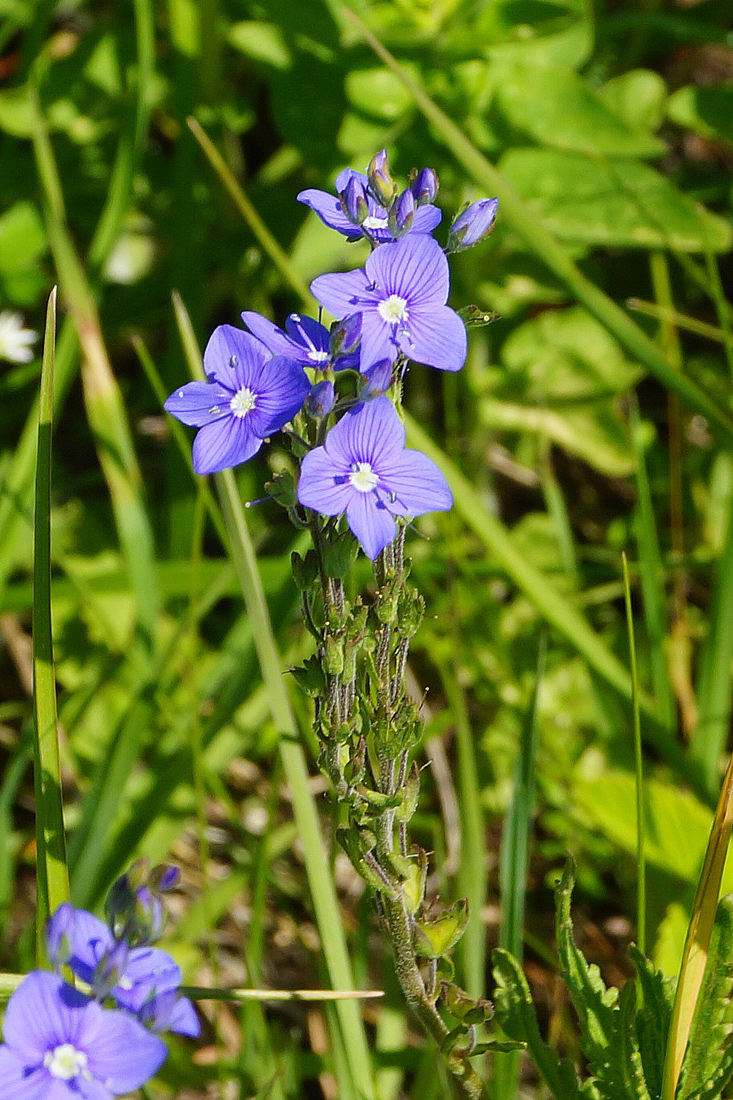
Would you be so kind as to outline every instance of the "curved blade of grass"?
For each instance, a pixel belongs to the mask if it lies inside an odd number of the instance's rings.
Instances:
[[[51,576],[50,509],[53,390],[56,309],[56,291],[55,287],[48,301],[43,355],[37,449],[33,571],[34,593],[32,625],[34,685],[33,701],[35,734],[34,753],[34,772],[36,804],[37,878],[38,889],[36,939],[37,963],[45,965],[44,928],[46,919],[60,904],[69,899],[69,889],[60,770],[51,613]]]
[[[140,634],[149,649],[153,648],[157,622],[157,590],[154,566],[154,540],[142,497],[142,484],[124,404],[107,355],[94,294],[65,223],[59,176],[46,126],[37,96],[33,95],[34,148],[39,175],[46,202],[46,228],[60,283],[83,351],[82,380],[87,416],[96,440],[99,460],[107,483],[134,596]]]
[[[273,720],[280,735],[279,750],[291,795],[295,820],[304,851],[307,874],[323,952],[330,978],[338,989],[352,988],[354,983],[333,881],[325,854],[318,816],[309,784],[309,774],[289,700],[254,549],[233,472],[226,470],[215,476],[229,538],[231,556],[239,577]],[[349,1079],[340,1081],[342,1097],[366,1100],[374,1097],[373,1072],[362,1020],[353,1002],[338,1002],[336,1007],[349,1069]],[[205,380],[200,354],[184,304],[177,298],[174,305],[184,350],[193,376],[199,380]]]
[[[733,446],[733,421],[720,405],[695,383],[674,369],[657,346],[619,306],[579,270],[566,249],[559,244],[499,172],[470,141],[459,128],[431,99],[381,43],[357,15],[344,6],[342,11],[377,56],[397,77],[412,97],[416,105],[457,160],[482,188],[499,198],[501,216],[579,301],[619,340],[621,344],[661,382],[708,420],[727,447]]]
[[[674,1100],[678,1081],[705,972],[710,942],[733,822],[733,753],[727,769],[713,823],[685,942],[668,1037],[661,1093],[661,1100]]]
[[[632,689],[635,770],[636,774],[637,851],[637,945],[641,954],[645,954],[646,928],[646,882],[645,839],[646,831],[642,749],[638,697],[638,680],[633,615],[628,563],[627,556],[622,554],[625,604],[627,623]]]

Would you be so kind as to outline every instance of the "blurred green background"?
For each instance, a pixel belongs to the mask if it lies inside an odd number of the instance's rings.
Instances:
[[[386,146],[395,178],[428,164],[439,172],[444,224],[463,202],[498,193],[502,203],[492,239],[452,260],[452,306],[476,305],[497,318],[471,335],[468,363],[458,376],[412,367],[405,402],[449,472],[457,495],[453,513],[427,517],[409,543],[414,577],[430,609],[410,662],[415,689],[427,695],[422,801],[415,836],[435,853],[431,889],[445,899],[469,895],[473,920],[456,965],[470,992],[491,992],[485,957],[500,935],[499,845],[507,812],[516,806],[515,760],[527,734],[543,623],[550,624],[529,766],[535,789],[524,929],[527,969],[551,1030],[573,1049],[567,1014],[553,981],[551,879],[568,850],[578,859],[578,936],[612,983],[632,972],[622,950],[635,936],[635,793],[621,553],[630,559],[648,780],[649,946],[665,972],[674,974],[728,740],[733,648],[733,338],[729,304],[733,146],[733,41],[728,0],[494,0],[393,0],[353,5],[358,16],[397,59],[402,76],[384,64],[336,0],[182,0],[91,3],[0,0],[0,305],[40,332],[49,289],[60,283],[53,488],[53,607],[72,889],[77,904],[96,906],[115,875],[139,854],[182,863],[185,885],[171,942],[191,981],[289,986],[324,983],[319,944],[273,729],[235,573],[163,412],[154,379],[170,391],[189,377],[170,295],[178,292],[201,348],[214,327],[255,309],[280,322],[301,303],[293,286],[322,272],[361,265],[366,252],[327,229],[294,198],[304,186],[331,189],[337,172]],[[29,659],[32,487],[40,348],[25,362],[0,322],[0,850],[0,952],[5,970],[31,965],[34,866]],[[150,1096],[334,1095],[339,1052],[328,1010],[212,1009],[200,1053],[179,1048]],[[388,990],[365,1014],[380,1098],[453,1095],[402,1006],[366,892],[342,855],[332,859],[358,984]],[[273,502],[248,510],[284,667],[306,652],[288,559],[296,536]],[[285,461],[276,444],[236,473],[243,499],[254,500]],[[192,116],[212,141],[241,192],[235,202],[187,124]],[[316,775],[306,702],[292,697]],[[414,82],[440,111],[428,118],[402,77]],[[329,840],[332,818],[321,780],[313,780]],[[529,1070],[520,1089],[537,1095]]]

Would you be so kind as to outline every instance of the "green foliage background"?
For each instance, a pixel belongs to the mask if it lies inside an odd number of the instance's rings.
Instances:
[[[456,964],[471,993],[487,993],[486,947],[521,941],[521,905],[502,927],[497,857],[503,819],[510,809],[532,825],[523,931],[552,1026],[574,1053],[564,1007],[551,1001],[551,896],[546,884],[569,849],[579,864],[576,904],[585,905],[598,950],[619,980],[618,948],[634,937],[635,811],[621,551],[631,562],[648,773],[649,946],[664,973],[674,974],[721,773],[730,720],[733,641],[732,315],[723,291],[732,268],[733,56],[725,0],[688,5],[577,0],[387,0],[355,5],[359,17],[523,202],[502,204],[492,240],[452,260],[452,305],[474,304],[500,317],[472,334],[468,365],[455,377],[414,366],[406,383],[414,440],[445,466],[457,498],[452,514],[426,517],[408,545],[429,613],[414,650],[411,676],[427,697],[420,841],[435,852],[432,889],[446,899],[468,895],[473,915]],[[0,308],[19,309],[38,331],[51,285],[60,283],[53,480],[53,613],[72,890],[76,903],[95,907],[114,876],[139,855],[182,862],[187,885],[171,943],[191,981],[308,986],[326,982],[303,862],[238,578],[162,411],[151,378],[170,391],[189,376],[170,297],[177,290],[202,348],[214,326],[253,308],[280,322],[301,304],[292,286],[321,272],[360,265],[366,253],[323,227],[294,197],[304,186],[328,189],[346,163],[362,170],[375,150],[387,147],[395,177],[427,164],[438,169],[445,221],[460,204],[494,191],[439,117],[428,118],[401,78],[378,58],[336,0],[183,0],[61,4],[0,0]],[[31,965],[34,850],[27,639],[30,625],[32,484],[40,359],[0,370],[0,742],[0,950],[5,970]],[[179,1048],[150,1096],[328,1095],[345,1055],[331,1011],[247,1008],[210,1011],[202,1059]],[[357,984],[387,989],[386,1001],[366,1012],[378,1097],[451,1095],[398,998],[368,899],[346,865],[332,853]],[[295,537],[275,504],[247,511],[283,665],[298,663],[306,646],[288,561]],[[620,335],[566,273],[574,264],[656,342],[669,374]],[[195,117],[275,240],[263,242],[217,178],[186,121]],[[254,500],[284,460],[276,445],[236,473],[243,500]],[[527,748],[542,625],[551,627],[533,724],[537,746],[514,778],[520,742]],[[502,874],[505,891],[524,894],[522,846]],[[305,746],[313,754],[306,703],[291,693]],[[332,819],[318,787],[327,845]],[[556,241],[551,264],[544,233]]]

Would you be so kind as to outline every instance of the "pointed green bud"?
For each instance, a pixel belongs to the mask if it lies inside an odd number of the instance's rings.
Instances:
[[[402,889],[405,905],[410,916],[414,916],[423,904],[425,893],[428,862],[426,853],[420,848],[417,853],[417,859],[410,864],[409,873],[402,883]]]
[[[491,1003],[483,999],[475,1000],[453,983],[443,980],[441,984],[441,992],[445,1005],[452,1016],[468,1025],[474,1025],[491,1019],[493,1015],[493,1007]]]
[[[413,816],[418,806],[420,783],[419,771],[417,764],[413,762],[405,782],[402,793],[402,800],[395,812],[395,820],[401,824],[407,824]]]
[[[343,643],[341,639],[332,634],[328,634],[325,639],[323,664],[326,671],[331,675],[338,676],[343,671],[344,663],[344,652]]]
[[[397,188],[389,172],[387,152],[383,149],[374,155],[369,164],[367,170],[369,189],[376,202],[385,208],[389,208],[394,198]]]
[[[398,634],[403,638],[410,639],[416,634],[423,620],[425,607],[424,599],[415,589],[410,590],[403,590],[398,606],[397,625]]]
[[[416,922],[414,932],[416,954],[429,958],[438,958],[450,952],[464,933],[468,920],[468,901],[461,899],[444,912],[440,918],[432,921]]]

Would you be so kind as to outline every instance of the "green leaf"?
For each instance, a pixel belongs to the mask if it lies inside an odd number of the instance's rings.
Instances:
[[[647,1086],[652,1096],[660,1095],[665,1052],[674,988],[674,980],[666,978],[632,943],[628,950],[636,968],[638,985],[641,991],[640,1003],[636,1018],[636,1030],[642,1065]]]
[[[358,111],[386,122],[395,122],[411,109],[412,99],[402,83],[394,74],[384,67],[366,69],[355,69],[347,73],[345,80],[345,91],[350,102]],[[408,72],[412,68],[407,66]]]
[[[730,1038],[733,1027],[733,899],[727,895],[718,905],[710,946],[703,988],[699,998],[682,1069],[677,1096],[679,1100],[713,1100],[721,1094],[733,1071],[733,1043]]]
[[[3,296],[20,305],[33,304],[47,281],[38,263],[47,248],[47,241],[40,216],[34,204],[24,200],[14,204],[0,218],[0,290]]]
[[[654,248],[671,248],[683,251],[727,251],[733,242],[731,226],[726,220],[700,208],[663,176],[650,167],[630,159],[608,161],[562,151],[518,148],[509,150],[501,159],[500,170],[548,230],[566,241],[584,244]]]
[[[636,69],[622,74],[610,80],[600,89],[598,94],[632,129],[657,131],[663,120],[667,93],[666,85],[662,77],[654,71],[645,69]]]
[[[733,144],[733,86],[701,87],[686,86],[681,88],[670,97],[667,107],[668,118],[679,125],[691,129],[705,138],[722,140]]]
[[[498,87],[498,102],[509,122],[539,143],[578,153],[597,153],[618,157],[650,157],[662,155],[666,148],[664,142],[641,129],[634,129],[596,93],[589,88],[581,76],[566,67],[538,65],[516,62],[501,72]]]
[[[449,953],[462,936],[468,921],[468,905],[465,899],[459,899],[436,920],[415,922],[415,949],[418,955],[429,958],[439,958]]]
[[[591,1081],[581,1084],[570,1061],[559,1056],[555,1048],[548,1045],[541,1038],[534,1004],[527,981],[520,965],[512,955],[503,949],[495,949],[492,955],[492,966],[495,983],[494,1000],[497,1021],[506,1035],[518,1042],[526,1043],[530,1055],[552,1095],[558,1100],[576,1100],[581,1097],[595,1100],[599,1095]]]
[[[283,71],[289,69],[292,63],[291,53],[283,37],[282,31],[274,24],[258,21],[241,21],[231,25],[227,35],[229,43],[235,48],[253,60],[264,62],[276,70]]]

